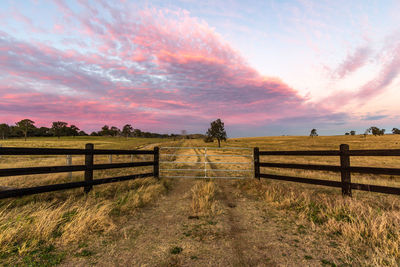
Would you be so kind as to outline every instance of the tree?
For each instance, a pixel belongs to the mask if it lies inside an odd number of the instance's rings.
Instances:
[[[88,135],[85,131],[81,130],[82,131],[79,131],[78,135],[81,136],[88,136]]]
[[[393,128],[392,131],[393,134],[400,134],[400,130],[397,128]]]
[[[56,121],[58,122],[53,122],[52,125],[51,129],[54,136],[58,136],[56,137],[60,138],[60,136],[66,133],[66,131],[68,123],[60,121]]]
[[[24,135],[21,129],[17,126],[10,126],[10,137],[23,137]]]
[[[208,137],[214,138],[217,139],[218,143],[218,147],[220,147],[220,144],[221,140],[227,141],[226,140],[227,136],[226,132],[224,128],[224,124],[220,119],[216,119],[218,120],[211,122],[211,126],[206,133]]]
[[[318,136],[317,131],[316,129],[312,129],[310,133],[310,135],[311,137]]]
[[[70,125],[69,130],[69,134],[67,135],[72,135],[74,137],[78,135],[79,135],[79,133],[80,129],[76,126],[74,125]]]
[[[119,135],[121,131],[117,127],[113,126],[112,126],[109,131],[112,137],[113,135],[113,137]]]
[[[380,129],[377,127],[373,126],[369,128],[371,133],[375,136],[380,135],[384,135],[385,131],[385,129]]]
[[[47,137],[52,136],[51,129],[46,127],[39,127],[41,128],[36,128],[34,134],[35,136],[42,137]]]
[[[350,133],[348,132],[346,132],[345,135],[350,135]]]
[[[98,133],[99,136],[106,136],[111,135],[110,130],[108,125],[104,125]]]
[[[129,124],[127,124],[123,126],[122,134],[128,139],[128,137],[132,134],[133,130],[133,127]]]
[[[25,140],[26,141],[28,134],[29,131],[35,128],[34,124],[35,122],[29,119],[24,119],[16,123],[17,128],[21,130],[23,132]]]
[[[356,131],[352,130],[351,132],[350,130],[350,135],[353,135],[353,137],[356,133]]]
[[[139,129],[134,129],[133,135],[135,136],[133,137],[142,137],[143,134],[141,130]]]
[[[10,132],[10,126],[4,123],[2,124],[0,124],[0,133],[2,137],[3,140],[7,138],[9,136]]]

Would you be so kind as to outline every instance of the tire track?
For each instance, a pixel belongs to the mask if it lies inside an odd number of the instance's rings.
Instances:
[[[215,182],[219,190],[217,198],[223,205],[224,209],[225,218],[225,222],[228,228],[228,238],[230,241],[233,252],[233,262],[234,266],[254,266],[252,260],[247,257],[244,252],[249,246],[249,244],[247,240],[240,235],[244,230],[242,223],[239,219],[241,216],[235,208],[238,206],[237,199],[232,195],[233,190],[230,179],[222,179],[214,178]],[[219,169],[218,164],[212,163],[208,163],[210,171]],[[214,172],[214,175],[219,176],[218,172]],[[222,167],[222,169],[227,169],[229,168]]]

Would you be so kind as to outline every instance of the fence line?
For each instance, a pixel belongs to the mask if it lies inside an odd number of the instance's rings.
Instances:
[[[374,150],[350,150],[348,144],[341,144],[338,150],[301,151],[259,151],[259,148],[254,148],[254,170],[255,178],[259,179],[262,178],[279,180],[336,187],[342,188],[342,194],[348,196],[352,196],[352,189],[375,192],[400,195],[400,188],[387,186],[382,186],[366,184],[351,183],[351,173],[381,174],[388,175],[400,175],[400,168],[382,168],[370,167],[350,166],[350,156],[400,156],[400,149]],[[336,181],[315,179],[280,175],[269,174],[260,172],[260,167],[299,169],[320,171],[341,172],[341,181]],[[260,162],[260,156],[267,156],[271,156],[275,155],[286,156],[340,156],[340,166],[327,165],[284,163]]]
[[[67,166],[52,166],[36,167],[0,169],[0,177],[11,176],[52,173],[84,171],[84,181],[40,186],[24,188],[10,189],[0,191],[0,199],[4,198],[21,196],[68,189],[83,187],[86,194],[92,189],[94,185],[117,182],[147,177],[159,178],[159,150],[157,146],[152,150],[118,150],[94,149],[94,145],[89,143],[85,145],[85,149],[29,148],[22,148],[0,147],[0,156],[5,155],[67,155]],[[97,179],[93,179],[93,170],[99,170],[121,168],[134,168],[143,166],[153,166],[152,172],[147,173]],[[117,163],[112,163],[112,155],[146,155],[154,155],[153,161]],[[85,165],[72,165],[71,155],[85,155]],[[94,155],[109,155],[109,164],[94,164]]]

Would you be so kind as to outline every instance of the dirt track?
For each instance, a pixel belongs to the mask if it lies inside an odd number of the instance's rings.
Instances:
[[[188,218],[193,214],[191,208],[191,188],[200,181],[193,179],[183,179],[173,179],[171,190],[167,195],[161,198],[154,204],[143,209],[123,223],[120,233],[120,238],[108,241],[100,247],[95,256],[88,259],[82,259],[69,264],[74,265],[86,265],[90,263],[102,266],[285,266],[318,265],[318,263],[308,259],[306,255],[319,252],[324,249],[322,245],[314,249],[309,245],[318,241],[309,236],[305,239],[299,236],[299,228],[296,224],[296,218],[292,218],[283,212],[267,206],[263,202],[244,195],[237,187],[237,180],[220,179],[215,181],[219,191],[217,195],[218,207],[218,213],[213,216],[205,216],[193,219]],[[182,150],[178,153],[199,155],[199,151],[191,150]],[[183,157],[178,156],[174,160],[182,161]],[[199,162],[203,160],[198,156],[195,161]]]

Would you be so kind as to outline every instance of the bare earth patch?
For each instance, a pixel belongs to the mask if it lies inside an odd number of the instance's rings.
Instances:
[[[335,255],[340,254],[333,241],[327,240],[308,226],[302,224],[294,214],[267,204],[264,200],[254,195],[244,193],[240,187],[237,180],[221,180],[213,181],[189,179],[174,179],[169,193],[156,201],[153,205],[143,208],[124,222],[119,232],[122,238],[116,237],[112,240],[105,241],[101,240],[90,245],[95,255],[83,258],[66,259],[66,266],[84,266],[90,263],[102,266],[270,266],[330,265],[336,260]]]

